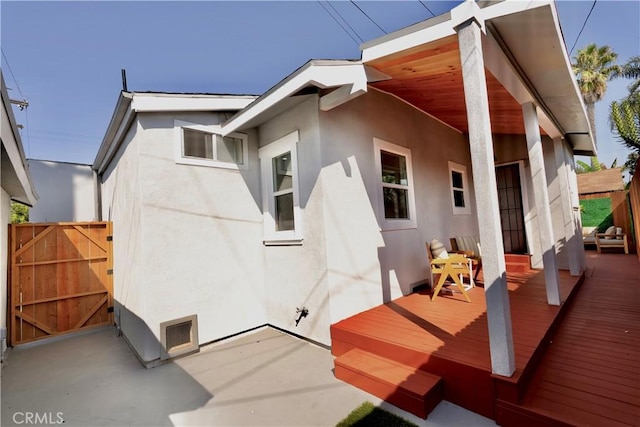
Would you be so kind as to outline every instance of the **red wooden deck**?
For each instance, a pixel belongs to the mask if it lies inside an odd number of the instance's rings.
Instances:
[[[546,301],[543,271],[510,273],[508,277],[517,372],[510,378],[492,376],[491,371],[484,288],[475,288],[470,291],[471,303],[465,302],[460,294],[442,295],[431,302],[427,292],[414,293],[344,320],[332,326],[332,353],[338,357],[356,348],[444,378],[444,399],[494,419],[504,425],[580,425],[586,418],[591,422],[618,420],[608,412],[618,412],[621,424],[608,423],[599,425],[638,425],[640,401],[638,378],[640,363],[639,337],[640,333],[638,287],[638,261],[634,256],[610,255],[590,255],[591,271],[586,280],[585,292],[578,292],[580,279],[560,271],[562,300],[571,300],[560,307],[549,306]],[[597,405],[593,404],[603,396],[609,396],[611,403]],[[575,375],[589,373],[588,378],[573,379]],[[602,418],[589,417],[589,413],[599,414]],[[550,349],[545,356],[545,351],[550,342]],[[558,337],[552,336],[559,329]],[[628,424],[635,416],[635,423]],[[581,412],[588,415],[578,417]]]
[[[549,425],[628,426],[640,426],[640,264],[635,256],[612,254],[598,255],[588,252],[589,269],[585,281],[546,352],[539,366],[527,393],[516,413],[524,409],[532,414],[528,419],[538,424],[545,421]],[[508,407],[504,413],[498,408],[498,420],[504,425],[522,425],[522,422],[511,423]]]

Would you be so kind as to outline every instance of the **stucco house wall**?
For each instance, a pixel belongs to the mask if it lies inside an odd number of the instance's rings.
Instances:
[[[323,185],[320,179],[322,165],[321,158],[321,147],[324,142],[320,139],[317,95],[311,95],[301,103],[261,125],[258,130],[260,147],[264,147],[273,142],[297,130],[299,134],[299,141],[297,145],[299,193],[304,235],[302,245],[280,246],[264,246],[264,266],[265,305],[269,323],[273,325],[306,337],[326,345],[330,345],[329,327],[330,323],[329,311],[327,259],[328,248],[325,235],[328,231],[324,222],[324,207],[325,203]],[[309,310],[309,315],[296,326],[295,321],[298,317],[295,309],[304,307]]]
[[[114,222],[114,298],[116,302],[116,318],[126,337],[146,363],[161,357],[160,323],[194,314],[198,315],[198,337],[201,344],[267,323],[264,304],[262,237],[262,215],[258,205],[259,189],[256,133],[249,132],[249,170],[241,171],[176,163],[174,120],[210,125],[218,124],[225,115],[196,112],[176,114],[145,113],[138,114],[117,154],[103,175],[102,196],[103,218]]]
[[[145,130],[137,137],[139,145],[140,196],[143,222],[141,231],[142,245],[141,256],[145,260],[142,272],[147,312],[145,320],[156,336],[160,333],[159,323],[194,314],[198,315],[198,333],[201,344],[267,323],[264,305],[262,246],[262,213],[258,205],[259,187],[259,170],[257,152],[257,140],[255,132],[247,132],[249,139],[249,170],[234,170],[176,163],[174,120],[186,121],[206,125],[216,125],[225,119],[224,113],[193,113],[171,114],[147,113],[138,115],[139,125]]]
[[[437,238],[448,246],[450,236],[478,234],[473,193],[468,193],[471,208],[468,214],[454,216],[451,201],[448,161],[466,166],[469,189],[473,187],[468,142],[463,135],[402,101],[372,88],[367,93],[343,105],[320,115],[323,166],[322,179],[324,191],[325,223],[332,323],[381,303],[410,293],[414,286],[425,282],[429,276],[425,242]],[[403,230],[381,231],[378,208],[379,177],[376,171],[373,137],[411,149],[417,222],[417,228]]]
[[[134,123],[127,133],[115,156],[100,178],[101,182],[102,219],[113,223],[113,260],[114,270],[113,275],[114,311],[116,324],[124,333],[126,338],[143,360],[150,360],[157,350],[157,343],[144,320],[147,315],[146,295],[147,289],[144,285],[144,260],[142,256],[142,219],[139,161],[139,144],[135,135],[142,129]]]
[[[28,164],[34,183],[40,190],[39,203],[30,210],[30,222],[80,222],[97,220],[98,214],[96,210],[96,186],[93,171],[90,165],[42,160],[29,159]]]

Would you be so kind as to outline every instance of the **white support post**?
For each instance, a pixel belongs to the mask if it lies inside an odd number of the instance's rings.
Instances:
[[[506,276],[506,269],[498,200],[488,98],[481,40],[481,29],[476,19],[471,18],[457,27],[468,122],[470,147],[476,200],[478,221],[481,226],[479,231],[482,247],[485,296],[486,300],[491,360],[493,373],[505,376],[512,376],[515,371],[515,361],[510,307]]]
[[[578,245],[582,246],[581,236],[577,232],[575,225],[571,199],[571,191],[569,181],[569,167],[566,163],[564,141],[560,138],[553,138],[553,144],[554,154],[556,163],[558,182],[560,189],[564,231],[566,249],[568,253],[569,268],[571,276],[579,276],[581,273],[579,258],[579,249]]]
[[[576,231],[578,239],[578,243],[576,247],[578,256],[578,263],[580,271],[586,271],[586,256],[583,242],[582,241],[582,226],[580,209],[579,196],[577,185],[577,176],[575,170],[575,163],[572,149],[565,142],[565,162],[567,166],[568,179],[570,191],[570,198],[573,217],[574,228]]]
[[[534,103],[527,103],[522,105],[526,136],[532,179],[533,189],[539,228],[540,243],[542,251],[543,264],[548,304],[553,305],[560,305],[559,280],[556,258],[552,221],[542,146],[536,109]]]

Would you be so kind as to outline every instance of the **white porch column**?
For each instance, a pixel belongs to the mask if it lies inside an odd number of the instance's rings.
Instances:
[[[538,220],[540,241],[542,252],[547,298],[549,305],[560,305],[559,280],[556,259],[552,220],[544,162],[539,126],[535,105],[531,102],[522,105],[528,151],[537,216]]]
[[[579,249],[578,245],[582,246],[581,236],[577,234],[577,232],[574,221],[574,216],[571,198],[569,178],[569,167],[566,162],[564,141],[560,138],[553,138],[553,146],[557,170],[557,174],[560,191],[563,219],[565,243],[567,248],[570,273],[573,276],[579,276],[581,273],[579,258]]]
[[[475,184],[474,188],[482,249],[484,281],[492,368],[493,373],[505,376],[512,376],[515,370],[515,363],[511,316],[506,277],[506,271],[496,183],[494,156],[484,64],[481,42],[481,30],[477,21],[472,18],[457,27],[468,122],[473,175]]]
[[[582,242],[582,226],[580,208],[579,195],[577,185],[577,176],[575,170],[575,161],[573,151],[567,146],[565,146],[565,162],[567,165],[568,179],[570,191],[570,199],[572,207],[573,220],[575,231],[576,229],[578,243],[577,246],[578,262],[580,271],[586,271],[586,256],[584,246]]]

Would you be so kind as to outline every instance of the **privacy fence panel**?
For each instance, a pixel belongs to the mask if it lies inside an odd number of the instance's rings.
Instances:
[[[106,324],[113,323],[112,244],[112,224],[108,222],[84,222],[80,223],[43,223],[11,225],[10,256],[10,344],[14,345]]]
[[[629,192],[633,221],[635,236],[635,244],[639,259],[640,257],[640,162],[638,162],[635,172],[634,176],[631,183]]]

